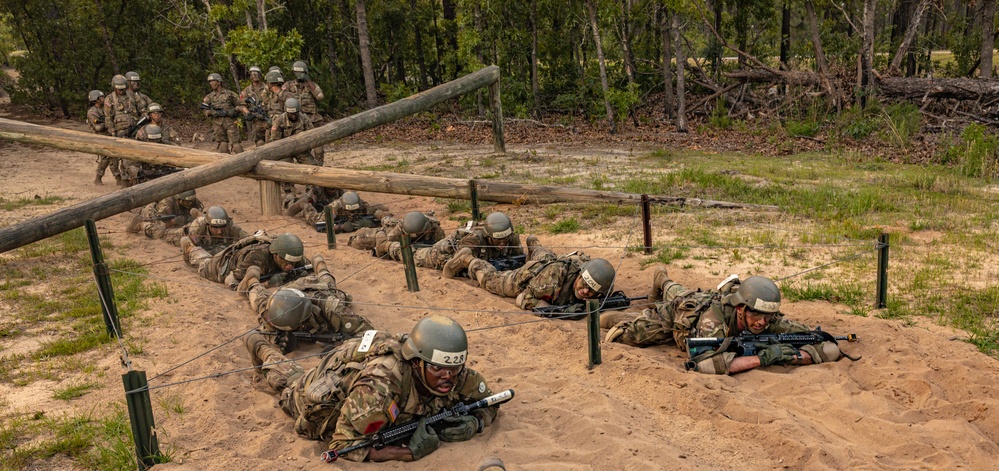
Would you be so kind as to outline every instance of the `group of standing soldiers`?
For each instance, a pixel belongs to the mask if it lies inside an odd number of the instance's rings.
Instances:
[[[223,87],[221,74],[214,73],[207,75],[211,91],[204,97],[201,107],[205,116],[211,119],[217,152],[236,154],[243,151],[237,119],[242,117],[247,127],[247,135],[258,146],[314,128],[323,122],[316,103],[324,98],[323,91],[309,76],[306,62],[296,61],[292,67],[296,79],[287,82],[280,68],[274,65],[264,77],[259,66],[250,67],[250,83],[239,95]],[[98,89],[88,92],[87,122],[93,133],[180,146],[179,136],[164,123],[162,106],[140,91],[141,78],[137,72],[128,72],[124,75],[115,75],[111,81],[112,93],[106,94]],[[130,186],[163,173],[149,165],[100,155],[94,184],[103,185],[102,178],[109,167],[119,186]],[[300,163],[323,166],[325,156],[321,146],[303,155],[293,157]]]

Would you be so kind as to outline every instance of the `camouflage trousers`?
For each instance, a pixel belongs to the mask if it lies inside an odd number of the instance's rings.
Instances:
[[[197,246],[193,246],[185,258],[188,264],[197,270],[198,273],[202,278],[219,283],[225,283],[227,275],[230,273],[229,258],[222,256],[228,254],[225,252],[221,252],[214,256],[203,248]],[[235,287],[235,282],[231,284]]]
[[[686,338],[686,332],[680,333],[674,331],[675,306],[686,296],[695,292],[671,280],[666,280],[660,288],[662,293],[661,299],[655,301],[655,308],[645,308],[640,315],[633,319],[620,321],[612,328],[608,335],[613,341],[636,347],[646,347],[671,343],[677,343],[674,334],[681,334],[681,338]],[[652,292],[658,292],[654,286]],[[679,348],[685,346],[677,344]]]
[[[221,153],[238,153],[242,152],[241,141],[241,136],[234,120],[230,119],[222,119],[220,120],[214,120],[212,126],[214,138],[217,144],[217,151]]]
[[[247,131],[248,138],[253,141],[256,147],[260,147],[266,143],[266,133],[270,126],[264,120],[253,120],[249,121],[249,125]]]
[[[325,157],[324,146],[319,146],[312,149],[311,153],[316,165],[321,166],[325,166]],[[313,118],[312,122],[313,122],[314,129],[323,125],[323,118],[318,113],[310,114]]]
[[[113,176],[117,179],[122,179],[121,165],[122,159],[118,158],[113,158],[106,156],[98,155],[96,160],[97,164],[96,176],[103,177],[109,166]]]
[[[375,250],[379,241],[388,240],[383,221],[383,227],[365,228],[358,229],[355,234],[350,237],[348,241],[348,246],[361,250]]]
[[[144,220],[139,227],[139,232],[144,234],[147,238],[162,239],[169,243],[179,246],[180,239],[185,235],[183,226],[192,218],[183,215],[173,218],[170,222],[169,228],[166,221],[154,220],[157,216],[154,209],[146,207],[141,210],[140,215]]]
[[[304,370],[298,363],[282,354],[279,347],[270,342],[258,342],[253,345],[249,344],[256,336],[248,335],[244,339],[247,343],[247,348],[250,353],[255,365],[261,373],[266,383],[276,392],[283,394],[290,384],[296,379],[304,375]]]
[[[536,261],[543,262],[557,258],[555,254],[547,248],[539,246],[531,250],[530,258],[523,267],[508,271],[499,271],[492,265],[487,262],[478,263],[474,262],[468,266],[469,278],[478,281],[480,287],[491,293],[501,296],[516,298],[536,274],[532,270],[535,264],[529,262]]]
[[[456,246],[446,239],[444,239],[429,247],[423,247],[413,250],[413,255],[414,265],[418,267],[427,268],[438,270],[442,269],[445,263],[450,260],[457,250]],[[403,261],[402,252],[402,247],[400,242],[390,242],[388,245],[387,256],[392,259],[399,261]]]

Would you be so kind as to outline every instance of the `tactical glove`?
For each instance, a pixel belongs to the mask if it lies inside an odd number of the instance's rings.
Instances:
[[[768,346],[764,349],[760,350],[757,354],[763,367],[770,366],[774,364],[785,364],[800,357],[798,351],[792,346],[785,344],[776,344]]]
[[[276,287],[282,285],[285,281],[288,276],[284,273],[277,273],[270,278],[267,283],[269,287]]]
[[[474,435],[482,430],[482,422],[475,416],[468,415],[464,416],[449,417],[440,422],[436,428],[441,440],[447,442],[459,442],[471,439]]]
[[[414,460],[418,460],[428,455],[440,447],[440,440],[433,428],[429,427],[426,423],[425,417],[418,422],[418,426],[414,434],[410,439],[408,446],[413,456]]]

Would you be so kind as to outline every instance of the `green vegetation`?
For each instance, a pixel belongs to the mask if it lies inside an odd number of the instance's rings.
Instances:
[[[47,196],[43,197],[37,196],[33,198],[22,197],[15,200],[10,200],[0,197],[0,209],[9,211],[21,208],[30,205],[52,205],[66,200],[64,198],[57,196]]]

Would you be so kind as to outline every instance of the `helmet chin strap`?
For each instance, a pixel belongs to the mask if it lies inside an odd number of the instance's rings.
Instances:
[[[429,385],[426,379],[426,364],[425,360],[421,359],[419,361],[419,370],[417,376],[423,388],[435,396],[444,397],[451,393],[442,393],[431,387]]]

